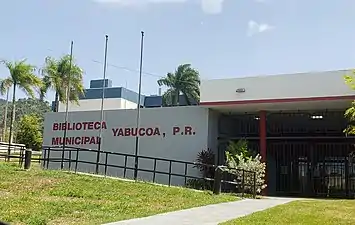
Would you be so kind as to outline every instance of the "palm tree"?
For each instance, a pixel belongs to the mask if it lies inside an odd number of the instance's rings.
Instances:
[[[6,92],[6,98],[5,109],[3,121],[3,126],[2,137],[2,141],[5,141],[7,128],[8,111],[9,92],[9,89],[3,88],[0,86],[0,95],[5,95],[5,93],[3,91],[6,90],[5,92]],[[3,83],[0,79],[0,85],[4,84]]]
[[[168,73],[166,77],[162,78],[157,81],[159,86],[166,85],[169,89],[163,94],[163,105],[171,105],[169,106],[179,105],[179,97],[181,93],[184,97],[187,105],[191,105],[192,101],[199,102],[200,96],[200,92],[199,88],[200,82],[200,76],[197,70],[192,68],[190,64],[184,64],[179,66],[174,73]]]
[[[45,65],[42,70],[44,86],[41,90],[41,94],[40,98],[43,100],[47,92],[51,89],[55,91],[55,104],[54,111],[58,111],[59,106],[59,102],[65,103],[67,98],[66,96],[66,92],[69,82],[69,100],[78,104],[79,97],[84,94],[83,75],[83,71],[75,62],[73,58],[69,55],[66,55],[58,60],[48,56],[45,60]]]
[[[6,66],[9,71],[9,76],[1,81],[0,86],[0,93],[4,93],[12,87],[13,88],[12,97],[12,114],[10,122],[10,126],[9,143],[12,143],[13,139],[13,127],[15,118],[15,114],[16,108],[15,110],[16,96],[16,89],[18,88],[24,91],[28,97],[35,98],[35,89],[40,89],[42,85],[41,79],[35,75],[35,66],[27,63],[25,58],[24,60],[12,62],[6,61],[1,62]]]

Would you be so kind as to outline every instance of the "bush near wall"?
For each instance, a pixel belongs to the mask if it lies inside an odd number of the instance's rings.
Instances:
[[[261,193],[262,190],[266,188],[265,180],[266,164],[261,161],[262,157],[258,154],[255,156],[253,156],[253,151],[248,148],[248,142],[245,140],[240,140],[235,143],[230,143],[226,151],[227,167],[230,169],[227,169],[228,172],[235,175],[239,181],[243,180],[244,175],[244,185],[245,183],[244,191],[247,193],[252,193],[253,191],[252,189],[254,185],[254,173],[243,173],[242,170],[248,171],[255,172],[256,184],[257,188],[256,189],[257,193]]]

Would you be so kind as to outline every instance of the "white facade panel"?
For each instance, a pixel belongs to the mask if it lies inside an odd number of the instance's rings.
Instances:
[[[346,96],[354,95],[353,91],[344,83],[344,76],[350,72],[342,69],[341,71],[334,71],[311,73],[288,74],[284,75],[263,76],[229,79],[206,80],[201,82],[201,103],[238,101],[278,99],[305,98]],[[244,89],[246,92],[237,93],[236,89]]]
[[[100,110],[101,108],[101,99],[86,99],[82,100],[79,100],[79,104],[71,103],[69,103],[69,111],[73,112],[78,111],[93,111]],[[106,98],[104,101],[104,110],[128,109],[133,109],[137,108],[137,104],[128,100],[120,98]],[[66,104],[64,103],[59,103],[59,112],[65,112],[66,108]]]
[[[217,136],[212,137],[208,124],[215,123],[209,115],[209,110],[198,107],[174,107],[170,108],[150,108],[141,110],[141,119],[139,145],[139,155],[153,157],[186,161],[191,162],[195,161],[197,154],[203,149],[207,149],[211,145],[216,146],[215,141],[210,141],[209,137],[217,140]],[[104,119],[105,123],[102,134],[102,150],[112,152],[134,154],[135,150],[135,137],[132,133],[136,126],[136,110],[115,110],[113,111],[105,111]],[[75,142],[67,145],[93,149],[97,149],[97,140],[96,138],[99,134],[100,111],[89,111],[87,112],[73,112],[69,113],[69,122],[70,126],[67,132],[67,140]],[[58,123],[63,123],[65,115],[65,113],[48,113],[45,119],[44,134],[44,146],[49,146],[62,145],[63,130],[58,130]],[[79,160],[96,162],[96,153],[86,153],[84,152],[79,154]],[[108,156],[108,163],[123,166],[124,162],[124,156]],[[95,172],[95,165],[79,163],[78,170],[84,172]],[[152,160],[142,159],[139,162],[139,168],[152,169],[154,164]],[[113,168],[107,168],[108,175],[121,177],[123,174],[123,169]],[[184,174],[185,165],[175,163],[172,165],[173,173]],[[158,162],[157,169],[166,172],[169,170],[169,163],[165,162]],[[168,176],[156,174],[156,182],[166,184],[168,183]],[[139,172],[139,178],[146,180],[152,180],[152,173],[144,172]],[[172,184],[181,185],[184,183],[184,178],[176,176],[172,178]],[[188,174],[194,176],[199,175],[199,171],[191,166],[188,169]],[[50,162],[50,168],[55,169],[60,168],[60,162]],[[134,157],[129,157],[127,166],[134,168]],[[133,170],[127,170],[127,178],[133,178]],[[51,157],[60,158],[61,153],[56,153],[52,152]],[[101,156],[101,162],[105,163],[105,156]],[[104,169],[101,165],[99,173],[103,173]],[[77,130],[70,129],[75,126]],[[75,158],[74,152],[71,158]],[[67,162],[64,167],[68,168]]]
[[[121,99],[121,109],[136,109],[137,107],[137,103],[133,102],[130,101],[125,99]]]

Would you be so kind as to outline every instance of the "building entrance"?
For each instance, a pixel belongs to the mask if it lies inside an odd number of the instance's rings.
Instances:
[[[354,137],[346,137],[343,131],[347,124],[343,111],[308,111],[304,112],[298,111],[296,112],[286,112],[268,113],[266,119],[266,153],[267,175],[266,179],[268,187],[267,190],[267,195],[311,197],[351,197],[355,196],[355,178]],[[229,141],[236,141],[242,139],[246,139],[249,144],[249,148],[254,151],[260,152],[260,122],[257,114],[244,114],[242,115],[224,115],[220,117],[219,124],[219,151],[218,160],[221,165],[225,162],[224,153]]]
[[[353,150],[351,144],[347,142],[334,142],[318,140],[310,141],[274,142],[268,143],[268,171],[269,176],[275,176],[274,179],[269,180],[270,185],[269,190],[270,194],[293,196],[324,197],[349,197],[354,196],[355,190],[354,176],[355,174],[355,167],[353,155]]]

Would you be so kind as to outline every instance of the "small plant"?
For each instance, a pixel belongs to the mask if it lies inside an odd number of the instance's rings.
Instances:
[[[256,152],[251,149],[248,148],[248,142],[244,139],[240,139],[242,140],[236,141],[238,142],[230,141],[228,147],[227,145],[226,153],[228,153],[228,157],[240,156],[246,159],[250,158],[257,155]],[[238,159],[235,157],[235,161],[236,160]],[[228,158],[227,159],[228,161]]]
[[[210,149],[206,149],[208,150],[203,150],[197,154],[196,162],[204,165],[198,165],[194,166],[194,168],[198,168],[202,174],[204,178],[213,178],[214,176],[214,168],[211,166],[206,166],[209,165],[214,165],[215,163],[215,153]]]
[[[254,173],[255,171],[256,185],[256,190],[259,194],[266,186],[264,178],[265,176],[266,164],[261,161],[261,156],[257,154],[256,156],[252,156],[251,152],[248,148],[248,144],[246,140],[241,140],[236,143],[231,143],[228,147],[226,151],[226,162],[229,169],[228,170],[229,173],[236,175],[238,181],[242,181],[243,179],[244,185],[244,191],[249,192],[247,193],[252,193],[252,189],[254,184]],[[249,171],[251,172],[242,172],[244,171]]]
[[[210,149],[206,149],[208,150],[203,150],[197,154],[196,163],[200,164],[199,165],[195,165],[194,168],[198,168],[201,174],[204,179],[189,179],[187,182],[186,186],[190,188],[201,190],[211,190],[213,185],[213,181],[205,179],[208,178],[214,179],[214,168],[213,166],[215,162],[215,153]]]
[[[212,188],[212,182],[207,180],[201,179],[189,179],[187,182],[186,187],[199,190],[211,190]]]

